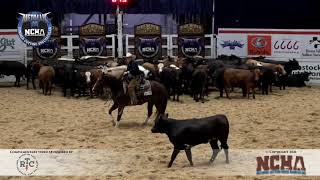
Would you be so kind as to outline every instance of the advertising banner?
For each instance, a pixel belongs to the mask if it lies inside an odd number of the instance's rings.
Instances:
[[[124,173],[134,170],[134,167],[128,166],[128,162],[135,161],[137,157],[142,157],[145,155],[138,152],[118,152],[107,150],[83,150],[75,149],[69,150],[47,149],[5,149],[0,150],[1,163],[0,164],[0,176],[118,176]],[[199,173],[208,173],[213,176],[305,176],[320,176],[320,152],[317,148],[312,150],[306,149],[239,149],[229,149],[230,162],[226,165],[225,158],[225,154],[221,151],[214,162],[210,165],[207,158],[203,156],[198,157],[193,168]],[[168,161],[171,159],[164,159],[158,156],[154,156],[155,161]],[[167,168],[165,163],[158,168]],[[210,157],[209,151],[207,156]],[[184,163],[188,163],[186,160]]]
[[[13,60],[17,61],[24,62],[24,55],[25,51],[24,51],[26,46],[20,39],[18,35],[17,30],[0,30],[0,60]]]
[[[248,55],[259,56],[271,56],[272,48],[271,40],[271,36],[259,35],[248,35],[248,42],[247,40],[248,46]]]
[[[313,36],[308,35],[307,36],[303,36],[301,37],[302,41],[303,44],[301,57],[304,58],[313,58],[320,59],[320,35],[311,35]]]
[[[294,58],[299,61],[302,67],[300,71],[293,72],[295,73],[310,72],[310,84],[320,84],[320,72],[319,68],[320,60],[320,30],[304,30],[282,29],[223,29],[219,29],[217,48],[218,55],[235,55],[241,57],[252,57],[263,56],[269,59],[287,61]]]
[[[278,57],[295,58],[300,57],[302,51],[302,47],[301,36],[293,35],[272,35],[272,56],[274,57]]]
[[[0,30],[0,61],[18,61],[24,64],[25,64],[25,60],[24,58],[26,45],[21,40],[16,29],[12,29],[14,30]],[[0,82],[12,82],[16,81],[14,76],[9,76],[1,75],[0,73]]]
[[[302,68],[298,71],[293,71],[293,74],[299,74],[305,72],[309,72],[310,74],[309,76],[310,82],[307,83],[316,84],[320,84],[320,61],[313,61],[310,59],[305,61],[300,61],[299,63],[301,67]]]
[[[241,34],[225,34],[221,35],[218,35],[217,40],[217,49],[218,55],[232,55],[243,56],[247,56],[247,35]]]

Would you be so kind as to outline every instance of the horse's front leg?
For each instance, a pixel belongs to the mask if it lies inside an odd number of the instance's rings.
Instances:
[[[119,126],[119,122],[122,116],[124,108],[124,106],[120,106],[122,107],[118,107],[118,114],[116,123],[115,127],[118,128]]]
[[[116,123],[115,123],[113,115],[112,117],[112,112],[116,109],[118,108],[118,104],[116,103],[115,102],[109,110],[109,115],[111,118],[111,120],[114,127]]]

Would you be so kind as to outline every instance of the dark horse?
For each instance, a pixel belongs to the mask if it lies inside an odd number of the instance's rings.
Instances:
[[[109,111],[109,115],[111,116],[113,125],[118,128],[119,122],[123,113],[125,106],[131,106],[131,102],[130,98],[128,94],[124,92],[123,84],[122,80],[117,79],[117,78],[110,75],[105,74],[101,74],[98,78],[92,90],[94,91],[102,86],[106,86],[111,89],[113,104]],[[168,94],[166,88],[161,84],[155,81],[150,81],[152,91],[152,95],[148,96],[145,96],[138,98],[138,104],[136,105],[141,105],[147,102],[148,104],[148,113],[147,118],[143,124],[147,124],[147,123],[150,118],[152,114],[153,105],[155,105],[157,110],[157,115],[156,119],[160,115],[165,113],[168,98]],[[118,109],[118,114],[116,123],[114,119],[111,112],[115,110]]]

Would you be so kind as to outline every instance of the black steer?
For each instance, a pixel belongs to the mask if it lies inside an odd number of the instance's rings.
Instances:
[[[10,75],[14,75],[16,79],[14,86],[20,87],[20,78],[24,75],[26,74],[26,69],[25,65],[19,62],[15,61],[0,61],[0,75],[5,75],[9,76]]]
[[[221,144],[221,148],[223,148],[226,156],[226,163],[229,163],[228,151],[228,147],[227,142],[229,131],[229,125],[227,117],[224,115],[217,115],[205,118],[198,119],[178,120],[168,118],[168,113],[166,116],[160,115],[154,126],[151,131],[154,133],[165,133],[169,138],[170,142],[174,145],[174,149],[171,157],[171,161],[169,162],[168,167],[171,167],[180,150],[185,150],[186,154],[191,166],[193,166],[191,148],[199,144],[205,144],[209,142],[213,151],[213,153],[209,163],[212,163],[215,159],[220,149],[218,145],[218,139]]]
[[[307,85],[304,83],[309,81],[309,76],[312,74],[309,72],[302,72],[304,73],[293,74],[288,77],[288,81],[287,83],[289,87],[303,87]]]

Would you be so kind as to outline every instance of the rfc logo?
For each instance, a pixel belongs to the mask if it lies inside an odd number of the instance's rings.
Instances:
[[[38,168],[38,162],[34,156],[29,154],[22,154],[17,161],[17,170],[22,174],[28,176],[33,174]]]
[[[20,15],[18,25],[18,33],[21,40],[28,45],[35,47],[39,46],[43,44],[47,41],[48,41],[52,33],[52,26],[51,21],[48,17],[48,13],[42,14],[41,12],[37,12],[33,11],[34,12],[26,13],[28,14],[19,13]]]

